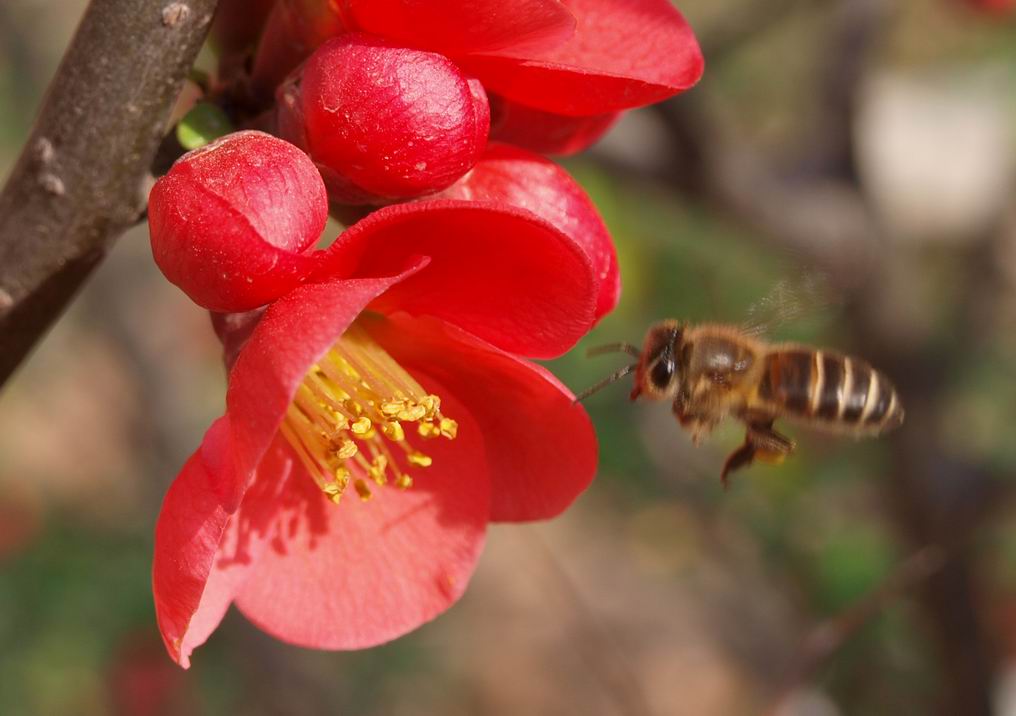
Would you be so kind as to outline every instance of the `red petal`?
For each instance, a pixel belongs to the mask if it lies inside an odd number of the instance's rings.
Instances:
[[[163,639],[172,658],[187,669],[191,651],[206,638],[224,614],[228,598],[223,605],[221,595],[213,594],[204,597],[205,587],[217,549],[230,516],[220,497],[219,480],[228,479],[229,426],[227,418],[220,418],[207,431],[201,448],[187,461],[166,495],[156,528],[153,570],[153,590],[157,619]],[[201,632],[197,639],[190,632],[195,615],[200,608],[203,612],[196,630]],[[202,453],[214,456],[217,469],[207,466]]]
[[[480,78],[488,89],[523,104],[551,112],[569,115],[592,115],[640,106],[656,102],[693,86],[702,74],[703,62],[701,52],[691,29],[669,0],[568,0],[567,5],[577,19],[577,29],[570,41],[560,46],[535,52],[513,53],[513,57],[469,56],[459,62]]]
[[[620,295],[620,279],[615,248],[608,231],[592,202],[578,183],[560,166],[530,152],[506,145],[491,145],[485,155],[469,174],[443,193],[442,197],[478,201],[500,202],[530,211],[567,234],[587,252],[592,263],[598,285],[596,319],[600,318],[615,307]]]
[[[404,314],[368,324],[372,334],[399,363],[415,375],[429,375],[465,406],[482,431],[492,481],[491,519],[497,521],[524,521],[548,518],[561,513],[584,491],[594,477],[597,463],[597,443],[594,430],[583,406],[574,403],[574,395],[542,367],[518,359],[450,325],[431,319],[410,319]]]
[[[263,550],[236,601],[242,612],[263,630],[284,641],[315,648],[338,649],[365,648],[393,639],[434,618],[458,599],[464,591],[482,549],[489,509],[489,484],[480,432],[463,408],[452,399],[442,402],[442,410],[460,422],[456,440],[432,439],[420,447],[433,458],[433,466],[414,472],[415,485],[404,492],[394,487],[374,488],[374,498],[363,504],[351,489],[338,506],[328,501],[301,468],[292,471],[277,514],[266,530],[276,538]],[[428,389],[445,394],[442,388],[424,383]]]
[[[582,116],[570,116],[546,112],[495,96],[490,96],[492,118],[490,134],[492,140],[509,143],[542,154],[571,155],[587,149],[600,139],[614,124],[620,116],[619,112]]]
[[[201,448],[186,464],[167,493],[156,529],[153,588],[159,627],[170,655],[185,668],[189,667],[191,653],[216,629],[259,551],[265,536],[250,528],[265,522],[264,516],[277,502],[277,486],[285,483],[293,462],[280,439],[278,448],[272,449],[259,467],[260,479],[246,497],[239,516],[233,515],[221,499],[218,481],[229,478],[229,422],[223,417],[209,429]]]
[[[513,51],[536,50],[565,42],[574,32],[575,20],[564,5],[557,0],[514,0],[508,9],[502,0],[432,0],[424,3],[417,0],[343,0],[344,12],[352,27],[452,56],[470,52],[491,52],[510,47]]]
[[[227,505],[235,509],[266,450],[275,435],[297,387],[312,364],[331,347],[369,302],[420,268],[422,263],[391,277],[332,281],[299,287],[269,307],[240,352],[230,373],[226,402],[233,427],[233,443],[236,477],[227,496]]]
[[[440,200],[389,206],[376,211],[344,232],[328,251],[336,263],[329,271],[347,270],[344,264],[360,256],[355,275],[365,276],[389,274],[409,258],[422,255],[431,258],[426,269],[394,287],[372,307],[382,311],[400,310],[441,317],[510,352],[541,358],[557,356],[569,348],[592,327],[597,287],[588,256],[580,243],[533,214],[502,203]]]

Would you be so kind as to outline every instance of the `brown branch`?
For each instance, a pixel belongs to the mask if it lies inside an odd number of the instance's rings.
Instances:
[[[6,380],[66,306],[93,268],[101,261],[112,241],[144,213],[148,169],[166,129],[166,122],[182,82],[203,43],[217,0],[92,0],[50,87],[31,135],[0,196],[0,385]]]

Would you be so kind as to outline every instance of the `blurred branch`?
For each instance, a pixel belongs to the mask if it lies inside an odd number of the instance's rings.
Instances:
[[[817,123],[820,130],[815,155],[828,174],[855,183],[858,179],[854,148],[854,126],[862,83],[872,59],[883,37],[882,29],[888,26],[891,14],[895,9],[894,0],[841,0],[836,10],[828,45],[828,53],[820,75],[818,96],[820,115]]]
[[[947,561],[944,549],[933,546],[920,550],[897,566],[884,581],[838,614],[818,624],[805,638],[801,648],[801,652],[791,669],[772,713],[779,713],[781,702],[794,690],[811,677],[820,666],[841,648],[871,620],[903,595],[941,570]]]
[[[0,366],[0,385],[6,380],[59,315],[105,253],[113,239],[137,220],[144,210],[148,171],[179,88],[203,43],[217,0],[92,0],[49,89],[31,135],[0,196]]]
[[[894,377],[901,395],[907,396],[907,424],[891,442],[892,466],[886,488],[889,505],[902,538],[911,545],[931,544],[945,546],[947,557],[943,567],[918,586],[917,592],[930,633],[938,644],[944,688],[942,714],[990,714],[995,669],[992,650],[979,610],[983,602],[969,546],[973,532],[998,496],[998,483],[985,467],[959,460],[944,449],[940,420],[949,379],[934,359],[929,345],[906,346],[899,338],[891,339],[880,326],[879,306],[870,301],[861,307],[855,328],[871,359]],[[958,345],[969,345],[962,334],[955,336]]]

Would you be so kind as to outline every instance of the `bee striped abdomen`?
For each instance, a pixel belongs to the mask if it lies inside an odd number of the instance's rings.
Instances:
[[[806,349],[775,350],[766,356],[763,376],[759,386],[759,397],[785,410],[790,415],[823,423],[830,428],[854,432],[876,434],[897,426],[903,421],[903,410],[895,389],[886,377],[863,361],[838,354]]]

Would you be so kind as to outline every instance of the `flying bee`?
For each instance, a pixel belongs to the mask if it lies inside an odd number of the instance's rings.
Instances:
[[[674,416],[697,445],[724,417],[731,416],[746,424],[745,442],[727,457],[720,478],[726,488],[731,472],[748,466],[755,460],[777,464],[794,451],[795,442],[773,429],[774,420],[784,418],[829,433],[859,437],[874,437],[901,426],[905,414],[896,390],[886,376],[861,359],[788,342],[769,344],[735,326],[718,324],[693,325],[667,319],[650,327],[640,348],[623,342],[590,349],[589,356],[623,351],[637,360],[577,396],[576,402],[634,372],[634,385],[629,398],[671,402]]]

